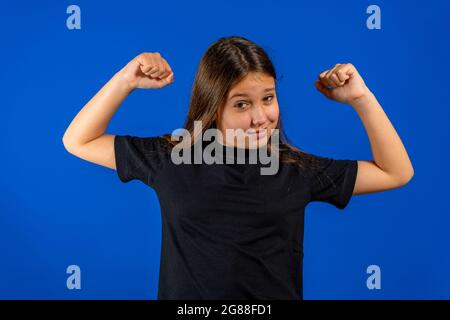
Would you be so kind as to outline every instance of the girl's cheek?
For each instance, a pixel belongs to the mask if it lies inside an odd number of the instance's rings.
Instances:
[[[267,115],[268,119],[269,118],[271,122],[276,122],[278,121],[279,113],[279,109],[277,105],[272,107],[267,111],[266,115]]]
[[[244,131],[251,127],[251,117],[250,117],[246,114],[240,114],[229,118],[226,124],[226,128],[237,130],[235,129],[243,129]]]

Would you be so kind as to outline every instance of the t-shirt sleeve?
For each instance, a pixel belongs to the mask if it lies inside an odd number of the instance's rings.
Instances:
[[[355,185],[358,167],[357,160],[353,160],[335,159],[327,157],[323,157],[315,155],[311,155],[314,160],[309,171],[310,173],[310,179],[311,201],[319,201],[329,203],[340,209],[344,209],[350,201]]]
[[[126,135],[116,135],[114,141],[114,148],[117,174],[120,180],[125,183],[135,179],[140,180],[151,187],[154,187],[156,179],[167,163],[168,157],[166,147],[168,142],[161,137],[157,136],[151,137],[141,137]]]

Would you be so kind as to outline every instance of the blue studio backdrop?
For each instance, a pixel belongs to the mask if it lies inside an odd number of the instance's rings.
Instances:
[[[344,159],[372,159],[369,141],[359,117],[351,107],[328,100],[315,89],[314,82],[319,73],[339,63],[353,63],[377,98],[403,141],[415,169],[415,176],[405,187],[385,192],[354,196],[344,211],[325,203],[311,203],[306,210],[304,249],[304,299],[450,299],[450,216],[448,207],[450,98],[446,86],[450,72],[450,1],[306,1],[92,1],[67,1],[9,1],[3,4],[0,14],[1,51],[0,220],[0,299],[156,299],[161,245],[161,220],[159,203],[154,190],[136,180],[124,185],[113,170],[76,158],[64,149],[62,137],[71,120],[102,86],[131,59],[142,52],[160,52],[173,68],[176,82],[160,90],[135,90],[124,102],[111,121],[106,133],[156,136],[182,127],[187,112],[194,75],[201,56],[209,45],[222,36],[239,35],[256,42],[269,53],[280,77],[277,92],[286,132],[291,142],[302,149],[319,155]],[[70,287],[71,277],[76,273],[81,287]],[[73,25],[71,16],[78,11],[79,25]],[[378,26],[373,28],[373,15],[377,14]],[[376,287],[370,285],[375,275],[378,281]],[[374,4],[378,11],[370,11]]]

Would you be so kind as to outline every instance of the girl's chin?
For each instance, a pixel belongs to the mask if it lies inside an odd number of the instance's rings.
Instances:
[[[267,136],[264,136],[259,138],[255,136],[250,136],[246,145],[246,147],[250,149],[254,149],[263,147],[268,144],[268,140]]]
[[[269,136],[265,133],[260,135],[251,133],[253,134],[245,134],[245,135],[235,139],[233,146],[240,148],[248,148],[253,149],[262,147],[268,144]],[[227,145],[229,145],[230,146],[231,145],[227,143]],[[223,139],[222,141],[222,145],[223,143]]]

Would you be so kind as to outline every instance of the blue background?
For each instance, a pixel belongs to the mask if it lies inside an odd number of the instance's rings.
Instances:
[[[362,124],[352,107],[327,100],[314,87],[313,83],[319,73],[339,63],[353,62],[383,107],[403,141],[415,168],[415,177],[403,188],[375,194],[355,196],[345,210],[341,211],[326,203],[311,203],[307,208],[305,230],[304,299],[450,299],[450,216],[448,207],[450,98],[446,86],[450,72],[450,1],[409,2],[403,1],[255,1],[128,1],[120,2],[102,1],[9,1],[2,5],[0,24],[1,49],[0,222],[0,299],[156,299],[160,251],[161,224],[159,204],[155,192],[139,181],[122,184],[114,171],[74,157],[63,148],[62,137],[71,120],[84,105],[118,70],[139,53],[159,51],[172,67],[177,81],[161,90],[136,90],[124,102],[111,121],[106,133],[152,136],[170,132],[182,126],[187,112],[193,78],[201,55],[212,42],[223,36],[240,35],[260,44],[271,56],[281,79],[276,86],[286,132],[293,143],[307,151],[334,158],[371,159],[370,145]],[[81,7],[81,30],[68,30],[66,9],[71,3]],[[368,30],[366,9],[371,3],[381,7],[381,30]],[[68,290],[66,268],[73,264],[81,267],[81,290]],[[381,290],[368,290],[366,268],[373,264],[381,267]]]

